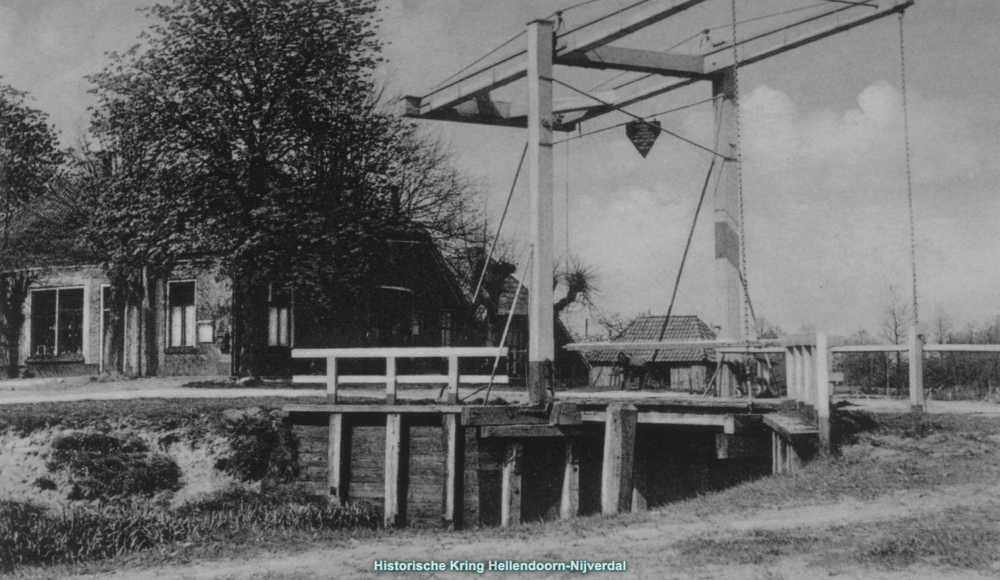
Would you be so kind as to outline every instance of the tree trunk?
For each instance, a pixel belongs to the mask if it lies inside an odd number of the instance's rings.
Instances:
[[[268,286],[266,282],[255,279],[251,274],[234,277],[233,288],[233,297],[234,353],[236,357],[236,371],[239,376],[260,376],[267,373],[268,319]]]
[[[28,276],[23,274],[0,275],[0,330],[3,347],[3,351],[0,355],[0,360],[5,368],[4,373],[8,378],[14,378],[18,376],[22,330],[25,320],[24,308],[30,283]]]
[[[138,376],[138,366],[134,356],[128,357],[126,349],[131,346],[135,346],[138,339],[138,318],[142,312],[142,286],[141,271],[129,271],[121,273],[113,273],[109,275],[110,289],[109,320],[102,338],[104,347],[103,368],[105,373],[111,375],[123,374],[129,376]]]

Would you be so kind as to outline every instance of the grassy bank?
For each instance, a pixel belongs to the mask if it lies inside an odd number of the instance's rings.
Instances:
[[[766,569],[794,559],[807,571],[759,577],[816,577],[847,570],[856,575],[859,569],[903,571],[924,567],[992,574],[1000,559],[1000,493],[979,491],[995,489],[1000,476],[1000,418],[940,415],[871,415],[840,411],[835,424],[839,430],[840,454],[812,462],[796,474],[766,478],[643,513],[457,532],[421,529],[390,532],[373,528],[377,515],[363,507],[340,510],[279,484],[260,492],[217,495],[175,511],[148,502],[131,511],[125,503],[88,508],[75,514],[44,515],[25,513],[26,536],[60,538],[71,522],[87,521],[96,530],[115,530],[86,548],[66,538],[18,548],[20,576],[35,578],[225,560],[237,562],[341,546],[347,550],[355,539],[366,539],[366,555],[380,549],[392,554],[395,546],[424,546],[427,551],[457,545],[481,546],[472,553],[487,557],[508,550],[555,558],[581,557],[567,549],[600,538],[592,557],[610,557],[619,552],[640,560],[646,569],[668,569],[695,576],[727,578],[733,571]],[[220,414],[232,401],[183,402],[171,420],[169,410],[148,408],[148,402],[115,402],[133,420],[161,422]],[[44,552],[52,544],[67,546],[62,551],[83,556],[48,560],[57,564],[38,568],[32,554]],[[754,526],[756,514],[806,514],[801,521],[775,525],[773,518]],[[848,504],[854,519],[812,522],[809,518],[843,509]],[[902,497],[920,497],[921,510],[889,510]],[[669,534],[658,540],[660,529],[691,529],[682,538]],[[750,521],[738,529],[716,529],[717,522]],[[267,578],[308,578],[308,573],[275,574]],[[636,542],[636,532],[656,549]],[[117,420],[111,412],[99,420]]]

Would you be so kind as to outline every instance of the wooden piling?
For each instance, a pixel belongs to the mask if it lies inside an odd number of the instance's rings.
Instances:
[[[342,506],[346,499],[346,493],[348,488],[345,475],[348,456],[346,445],[346,435],[344,421],[344,415],[339,413],[332,413],[329,418],[328,472],[329,502]]]
[[[646,454],[640,448],[636,448],[633,455],[633,481],[630,510],[635,513],[647,511],[649,502],[649,486]]]
[[[444,414],[443,423],[445,442],[445,488],[442,518],[443,524],[447,529],[455,529],[461,525],[461,510],[460,481],[464,465],[460,447],[460,416],[456,414]]]
[[[632,404],[612,403],[607,407],[606,416],[602,484],[602,510],[606,515],[627,511],[631,508],[634,478],[633,469],[637,415],[637,410]]]
[[[507,527],[519,524],[521,520],[521,484],[523,444],[518,441],[507,443],[502,471],[501,504],[501,527]]]
[[[389,527],[396,527],[404,524],[402,515],[404,498],[402,494],[403,488],[402,481],[406,468],[402,463],[403,430],[402,415],[397,413],[386,414],[386,430],[385,443],[386,447],[384,477],[384,526]]]
[[[561,493],[560,516],[563,520],[578,516],[579,511],[579,484],[580,472],[578,443],[572,438],[566,438],[564,446],[563,484]]]

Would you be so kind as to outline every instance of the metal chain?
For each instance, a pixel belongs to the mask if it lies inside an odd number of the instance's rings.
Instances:
[[[732,39],[733,61],[733,98],[736,121],[736,156],[737,188],[739,208],[740,271],[743,300],[744,337],[748,352],[751,340],[750,321],[749,286],[747,276],[746,254],[745,217],[742,165],[742,149],[739,74],[738,44],[737,29],[738,25],[736,0],[732,0]],[[748,378],[746,387],[748,398],[752,405],[754,397],[754,382]],[[748,357],[744,357],[744,372],[747,377],[751,374]]]
[[[908,108],[906,73],[904,23],[904,12],[899,12],[899,25],[901,68],[901,86],[903,102],[904,135],[905,145],[907,187],[909,218],[911,271],[912,275],[913,311],[914,325],[919,325],[918,293],[917,276],[914,207],[912,176],[910,138],[909,131]]]
[[[736,121],[736,155],[737,189],[739,207],[740,265],[740,275],[742,279],[744,306],[743,311],[744,317],[744,337],[748,344],[751,339],[750,328],[749,285],[747,277],[746,255],[745,216],[742,165],[742,148],[740,102],[739,71],[737,27],[738,23],[737,15],[736,0],[732,0],[732,39],[733,61],[733,99]],[[752,386],[748,390],[752,392]]]

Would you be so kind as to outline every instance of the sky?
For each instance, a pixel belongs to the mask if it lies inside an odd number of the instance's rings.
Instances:
[[[747,279],[756,313],[789,332],[812,327],[840,336],[862,329],[877,332],[891,293],[910,301],[912,281],[898,20],[891,17],[741,69],[740,76]],[[983,323],[1000,315],[1000,195],[1000,107],[996,99],[1000,61],[1000,4],[992,0],[918,0],[905,19],[907,101],[909,114],[919,312],[925,326],[944,316],[954,328]],[[598,308],[627,317],[641,312],[665,313],[710,156],[663,133],[644,160],[618,128],[555,147],[555,249],[557,257],[571,256],[597,271]],[[86,78],[108,63],[106,52],[128,49],[150,21],[136,9],[151,2],[136,0],[0,0],[0,78],[33,96],[32,105],[48,113],[68,145],[86,128],[92,99]],[[378,72],[395,95],[419,95],[524,29],[525,24],[575,3],[571,0],[386,0],[380,4],[385,62]],[[476,182],[490,224],[498,223],[526,136],[520,129],[421,121],[421,127],[451,147],[457,167]],[[715,300],[712,214],[706,210],[699,219],[674,312],[699,315],[711,324]],[[731,23],[730,0],[709,0],[699,7],[617,44],[662,51],[704,29]],[[740,26],[740,35],[815,11],[816,0],[737,0],[740,20],[801,7],[800,13]],[[714,134],[711,104],[702,104],[662,118],[664,127],[698,143],[711,144]],[[698,102],[712,95],[707,82],[632,107],[639,115]],[[517,187],[503,235],[524,246],[527,233],[527,194],[523,182]],[[615,73],[556,69],[556,78],[587,89],[612,78]],[[601,0],[563,14],[567,26],[575,26],[624,0]],[[629,120],[619,113],[584,125],[583,133]],[[570,325],[581,332],[587,318],[593,332],[595,315],[581,309],[571,314]],[[522,84],[501,91],[512,100],[524,100]],[[678,45],[677,52],[698,52],[701,39]],[[709,34],[712,42],[723,41],[732,29],[720,28]]]

